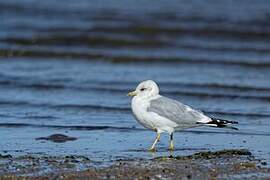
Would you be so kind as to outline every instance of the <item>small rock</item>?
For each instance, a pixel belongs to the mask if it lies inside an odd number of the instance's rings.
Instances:
[[[74,137],[70,137],[66,135],[60,134],[54,134],[52,135],[51,135],[47,137],[40,137],[35,139],[38,140],[47,140],[52,141],[58,143],[63,143],[67,141],[73,141],[78,139]]]
[[[0,154],[0,159],[11,158],[13,157],[9,154],[5,155]]]

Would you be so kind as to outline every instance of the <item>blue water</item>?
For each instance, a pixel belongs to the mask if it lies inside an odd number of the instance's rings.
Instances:
[[[130,99],[125,95],[128,91],[134,89],[139,82],[146,79],[152,79],[159,83],[161,94],[174,98],[203,111],[212,116],[239,121],[239,131],[210,128],[199,128],[177,133],[175,139],[176,148],[175,155],[183,155],[206,150],[217,150],[233,148],[247,148],[257,157],[270,163],[270,27],[269,18],[270,2],[266,1],[210,1],[157,1],[153,4],[147,1],[50,1],[13,0],[0,2],[0,153],[16,156],[27,154],[63,155],[76,154],[88,156],[94,161],[104,163],[119,159],[152,158],[153,154],[146,151],[154,139],[154,132],[146,130],[135,121],[130,110]],[[77,140],[64,143],[56,143],[48,141],[38,141],[34,138],[50,135],[55,133],[60,133],[79,138]],[[158,151],[154,156],[167,155],[168,136],[164,135],[158,147]]]

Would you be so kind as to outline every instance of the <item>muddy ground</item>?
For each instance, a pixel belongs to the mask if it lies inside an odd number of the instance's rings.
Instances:
[[[270,169],[266,162],[254,158],[250,152],[242,149],[239,150],[227,150],[212,152],[200,152],[189,156],[163,157],[159,157],[148,160],[144,159],[125,160],[119,159],[113,165],[106,167],[99,167],[92,165],[95,163],[86,157],[80,156],[67,156],[63,157],[43,156],[22,156],[13,158],[11,155],[1,155],[0,172],[0,179],[90,179],[146,179],[162,179],[166,178],[171,179],[226,179],[230,178],[235,179],[249,178],[256,179],[270,179]]]

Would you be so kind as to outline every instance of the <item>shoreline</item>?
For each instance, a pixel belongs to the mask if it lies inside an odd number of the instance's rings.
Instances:
[[[100,179],[116,179],[132,179],[136,178],[140,179],[155,178],[153,179],[172,178],[201,179],[234,178],[270,178],[270,169],[265,162],[255,158],[248,150],[242,149],[228,149],[230,150],[200,152],[187,156],[163,157],[159,157],[147,160],[148,159],[118,160],[113,163],[115,164],[105,167],[97,167],[93,166],[93,162],[85,156],[67,156],[63,157],[57,156],[42,156],[38,157],[32,156],[22,156],[14,158],[10,156],[1,157],[0,169],[2,169],[0,173],[0,179],[53,179],[57,178],[72,179],[85,179],[89,178]],[[13,171],[7,170],[13,166]],[[84,167],[81,169],[78,167]],[[6,168],[6,171],[2,171]]]

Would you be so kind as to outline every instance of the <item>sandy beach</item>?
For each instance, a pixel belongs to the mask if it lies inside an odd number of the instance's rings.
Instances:
[[[257,159],[247,150],[242,149],[238,150],[227,150],[212,152],[202,152],[187,156],[180,156],[158,157],[148,160],[143,159],[123,160],[120,159],[115,161],[113,165],[105,167],[91,167],[91,160],[82,156],[73,156],[57,157],[47,156],[43,157],[25,156],[14,158],[10,156],[1,156],[0,163],[1,170],[0,175],[0,179],[90,179],[162,179],[166,178],[173,179],[249,179],[265,179],[270,178],[270,169],[266,162]],[[84,167],[84,170],[78,170],[77,167]]]

